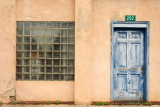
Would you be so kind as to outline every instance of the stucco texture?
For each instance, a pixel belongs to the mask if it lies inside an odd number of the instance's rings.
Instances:
[[[11,101],[10,100],[10,96],[15,96],[15,76],[15,54],[16,50],[15,46],[16,38],[15,40],[16,34],[15,28],[16,30],[15,21],[15,0],[0,0],[0,15],[1,13],[0,22],[0,101],[5,102]]]
[[[17,11],[16,17],[17,21],[73,21],[75,16],[74,7],[74,0],[17,0],[16,5],[17,3]]]
[[[0,101],[5,102],[10,102],[10,96],[16,96],[16,101],[46,101],[50,100],[71,101],[75,101],[76,104],[91,104],[92,101],[110,101],[111,96],[110,89],[110,83],[111,77],[110,75],[111,69],[111,21],[124,21],[126,15],[136,15],[137,21],[150,21],[149,44],[149,64],[148,87],[148,101],[160,101],[160,93],[159,91],[160,87],[159,83],[160,79],[160,57],[159,59],[160,52],[159,48],[160,44],[160,5],[160,0],[84,0],[17,0],[0,0],[0,11],[1,15],[0,20],[1,21],[0,26],[0,74],[1,72],[0,79]],[[67,81],[15,81],[16,63],[16,21],[75,21],[75,80],[71,82]]]
[[[16,100],[19,101],[60,101],[73,102],[74,98],[74,82],[70,81],[66,82],[60,81],[17,81],[16,84]]]
[[[148,80],[149,78],[148,84],[149,88],[148,95],[148,100],[151,101],[159,101],[160,97],[160,92],[159,94],[160,84],[159,86],[160,77],[159,79],[160,73],[160,57],[159,59],[160,52],[159,48],[160,44],[160,36],[159,38],[160,30],[160,25],[159,27],[160,21],[160,0],[93,0],[93,34],[92,38],[94,38],[93,40],[93,44],[94,48],[91,49],[95,51],[92,55],[92,59],[95,61],[92,60],[92,68],[93,66],[92,73],[93,77],[92,86],[92,101],[101,101],[105,100],[110,101],[110,82],[111,78],[110,74],[111,56],[111,21],[125,21],[125,15],[136,15],[137,21],[150,21],[149,46],[149,73]]]
[[[16,21],[74,21],[74,0],[29,0],[17,0],[16,5],[17,3],[16,10]],[[16,100],[19,101],[57,101],[55,100],[64,101],[74,101],[74,82],[64,81],[16,81]]]
[[[76,0],[75,5],[75,104],[91,104],[91,94],[92,86],[91,88],[92,74],[92,61],[91,57],[92,53],[92,47],[91,49],[92,43],[91,39],[92,33],[92,0]]]

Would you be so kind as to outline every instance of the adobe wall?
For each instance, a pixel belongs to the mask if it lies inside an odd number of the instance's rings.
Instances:
[[[74,0],[17,0],[16,3],[16,21],[74,21],[75,19],[75,15],[74,13],[75,9],[74,4],[75,4]],[[19,101],[54,101],[58,100],[63,101],[74,101],[74,81],[16,81],[16,100]]]
[[[0,11],[1,15],[0,20],[1,21],[0,26],[0,75],[0,101],[5,102],[10,102],[10,96],[16,96],[16,101],[31,101],[35,100],[42,101],[54,100],[67,101],[74,101],[78,104],[89,104],[93,101],[110,101],[110,84],[111,76],[110,78],[111,58],[111,21],[124,21],[124,15],[136,15],[138,21],[150,21],[149,53],[149,86],[148,97],[149,101],[160,101],[160,96],[159,92],[160,86],[159,84],[160,78],[159,79],[160,73],[160,57],[159,59],[160,52],[159,48],[160,44],[160,36],[159,38],[160,30],[160,1],[158,0],[84,0],[18,0],[0,0]],[[76,77],[75,81],[15,81],[16,71],[16,21],[75,21],[76,28],[75,31],[75,77]]]
[[[0,101],[5,102],[9,102],[10,100],[10,96],[15,96],[15,75],[16,69],[15,71],[16,59],[15,61],[16,53],[16,24],[15,20],[16,18],[15,13],[16,13],[15,9],[16,7],[15,2],[16,4],[15,0],[0,0],[0,15],[1,13],[0,22]]]
[[[94,61],[92,61],[92,73],[93,77],[92,86],[92,101],[106,101],[104,100],[110,101],[110,84],[111,76],[110,78],[111,58],[111,21],[125,21],[125,15],[136,15],[137,19],[136,21],[150,21],[149,45],[149,78],[148,76],[149,81],[148,86],[149,84],[148,99],[150,101],[160,101],[160,91],[159,93],[160,85],[159,86],[160,77],[159,79],[160,73],[160,57],[159,59],[160,51],[159,47],[160,45],[160,35],[159,37],[160,31],[160,1],[158,0],[93,0],[93,36],[90,38],[94,38],[93,43],[94,48],[92,48],[94,53],[92,55],[92,59],[94,59]]]

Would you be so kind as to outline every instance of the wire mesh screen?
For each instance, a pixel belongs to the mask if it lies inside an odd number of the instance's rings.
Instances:
[[[73,22],[31,22],[27,21],[23,22],[18,20],[17,25],[17,38],[16,55],[17,55],[16,59],[17,63],[16,68],[17,72],[16,73],[16,79],[19,80],[60,80],[65,81],[70,80],[74,80],[74,58],[75,36],[75,32],[74,34],[75,28],[75,23]]]

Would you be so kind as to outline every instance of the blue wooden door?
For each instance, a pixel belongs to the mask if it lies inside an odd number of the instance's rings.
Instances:
[[[144,62],[144,32],[143,30],[133,29],[115,29],[113,37],[113,50],[114,48],[113,55],[113,89],[113,99],[116,100],[143,100],[145,96],[144,82],[145,76],[144,77],[145,72],[144,71],[145,67]]]

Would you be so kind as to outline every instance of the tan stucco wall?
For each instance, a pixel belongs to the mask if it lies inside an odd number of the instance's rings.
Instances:
[[[75,1],[73,0],[17,0],[16,5],[17,3],[17,11],[16,17],[17,21],[74,21],[75,19],[75,11],[74,7]]]
[[[105,100],[110,101],[110,66],[111,60],[110,56],[111,52],[111,21],[124,21],[125,14],[126,15],[136,15],[137,19],[137,21],[150,21],[150,37],[149,43],[150,41],[149,52],[149,92],[148,90],[149,97],[149,101],[160,101],[160,90],[159,92],[160,87],[159,83],[160,79],[160,57],[159,59],[160,51],[160,35],[159,37],[160,31],[160,0],[93,0],[93,34],[95,34],[91,37],[94,38],[93,44],[94,48],[92,48],[94,51],[91,58],[95,60],[92,63],[93,80],[92,87],[92,101],[101,101]]]
[[[72,81],[17,81],[16,84],[16,100],[19,101],[58,101],[56,100],[63,101],[69,101],[73,102],[74,100],[74,82]]]
[[[15,62],[16,45],[15,47],[16,39],[16,28],[15,23],[16,25],[15,18],[15,0],[0,0],[0,36],[0,101],[4,102],[8,102],[10,100],[10,96],[15,96],[15,87],[14,89],[15,82],[14,84],[15,76],[15,68],[16,60]]]
[[[92,74],[92,61],[91,57],[92,53],[92,47],[91,49],[92,43],[92,38],[91,40],[92,34],[92,0],[76,0],[75,5],[75,104],[91,104],[91,93],[92,87],[91,89],[91,84],[92,78],[91,80]]]
[[[160,101],[160,93],[159,91],[160,87],[159,83],[160,79],[160,57],[159,59],[160,52],[159,48],[160,44],[160,5],[160,0],[84,0],[18,0],[0,0],[0,11],[1,15],[0,20],[1,21],[0,26],[0,74],[1,72],[0,79],[0,101],[6,102],[10,101],[10,96],[16,96],[16,101],[46,101],[50,100],[71,101],[75,101],[76,104],[89,104],[93,101],[110,101],[110,85],[111,41],[111,21],[124,21],[124,15],[136,15],[138,21],[150,21],[150,33],[149,60],[149,82],[148,80],[149,88],[148,94],[149,96],[149,101]],[[16,70],[15,66],[16,62],[16,21],[75,21],[76,28],[75,32],[76,34],[75,42],[75,82],[63,81],[15,81],[15,74]]]
[[[16,20],[19,21],[74,21],[74,16],[75,11],[74,6],[74,0],[29,0],[17,0],[16,4],[17,4],[16,12],[17,12],[16,16]],[[57,100],[62,101],[74,101],[74,82],[60,81],[16,81],[16,100],[19,101],[49,101],[47,100],[53,101]]]

